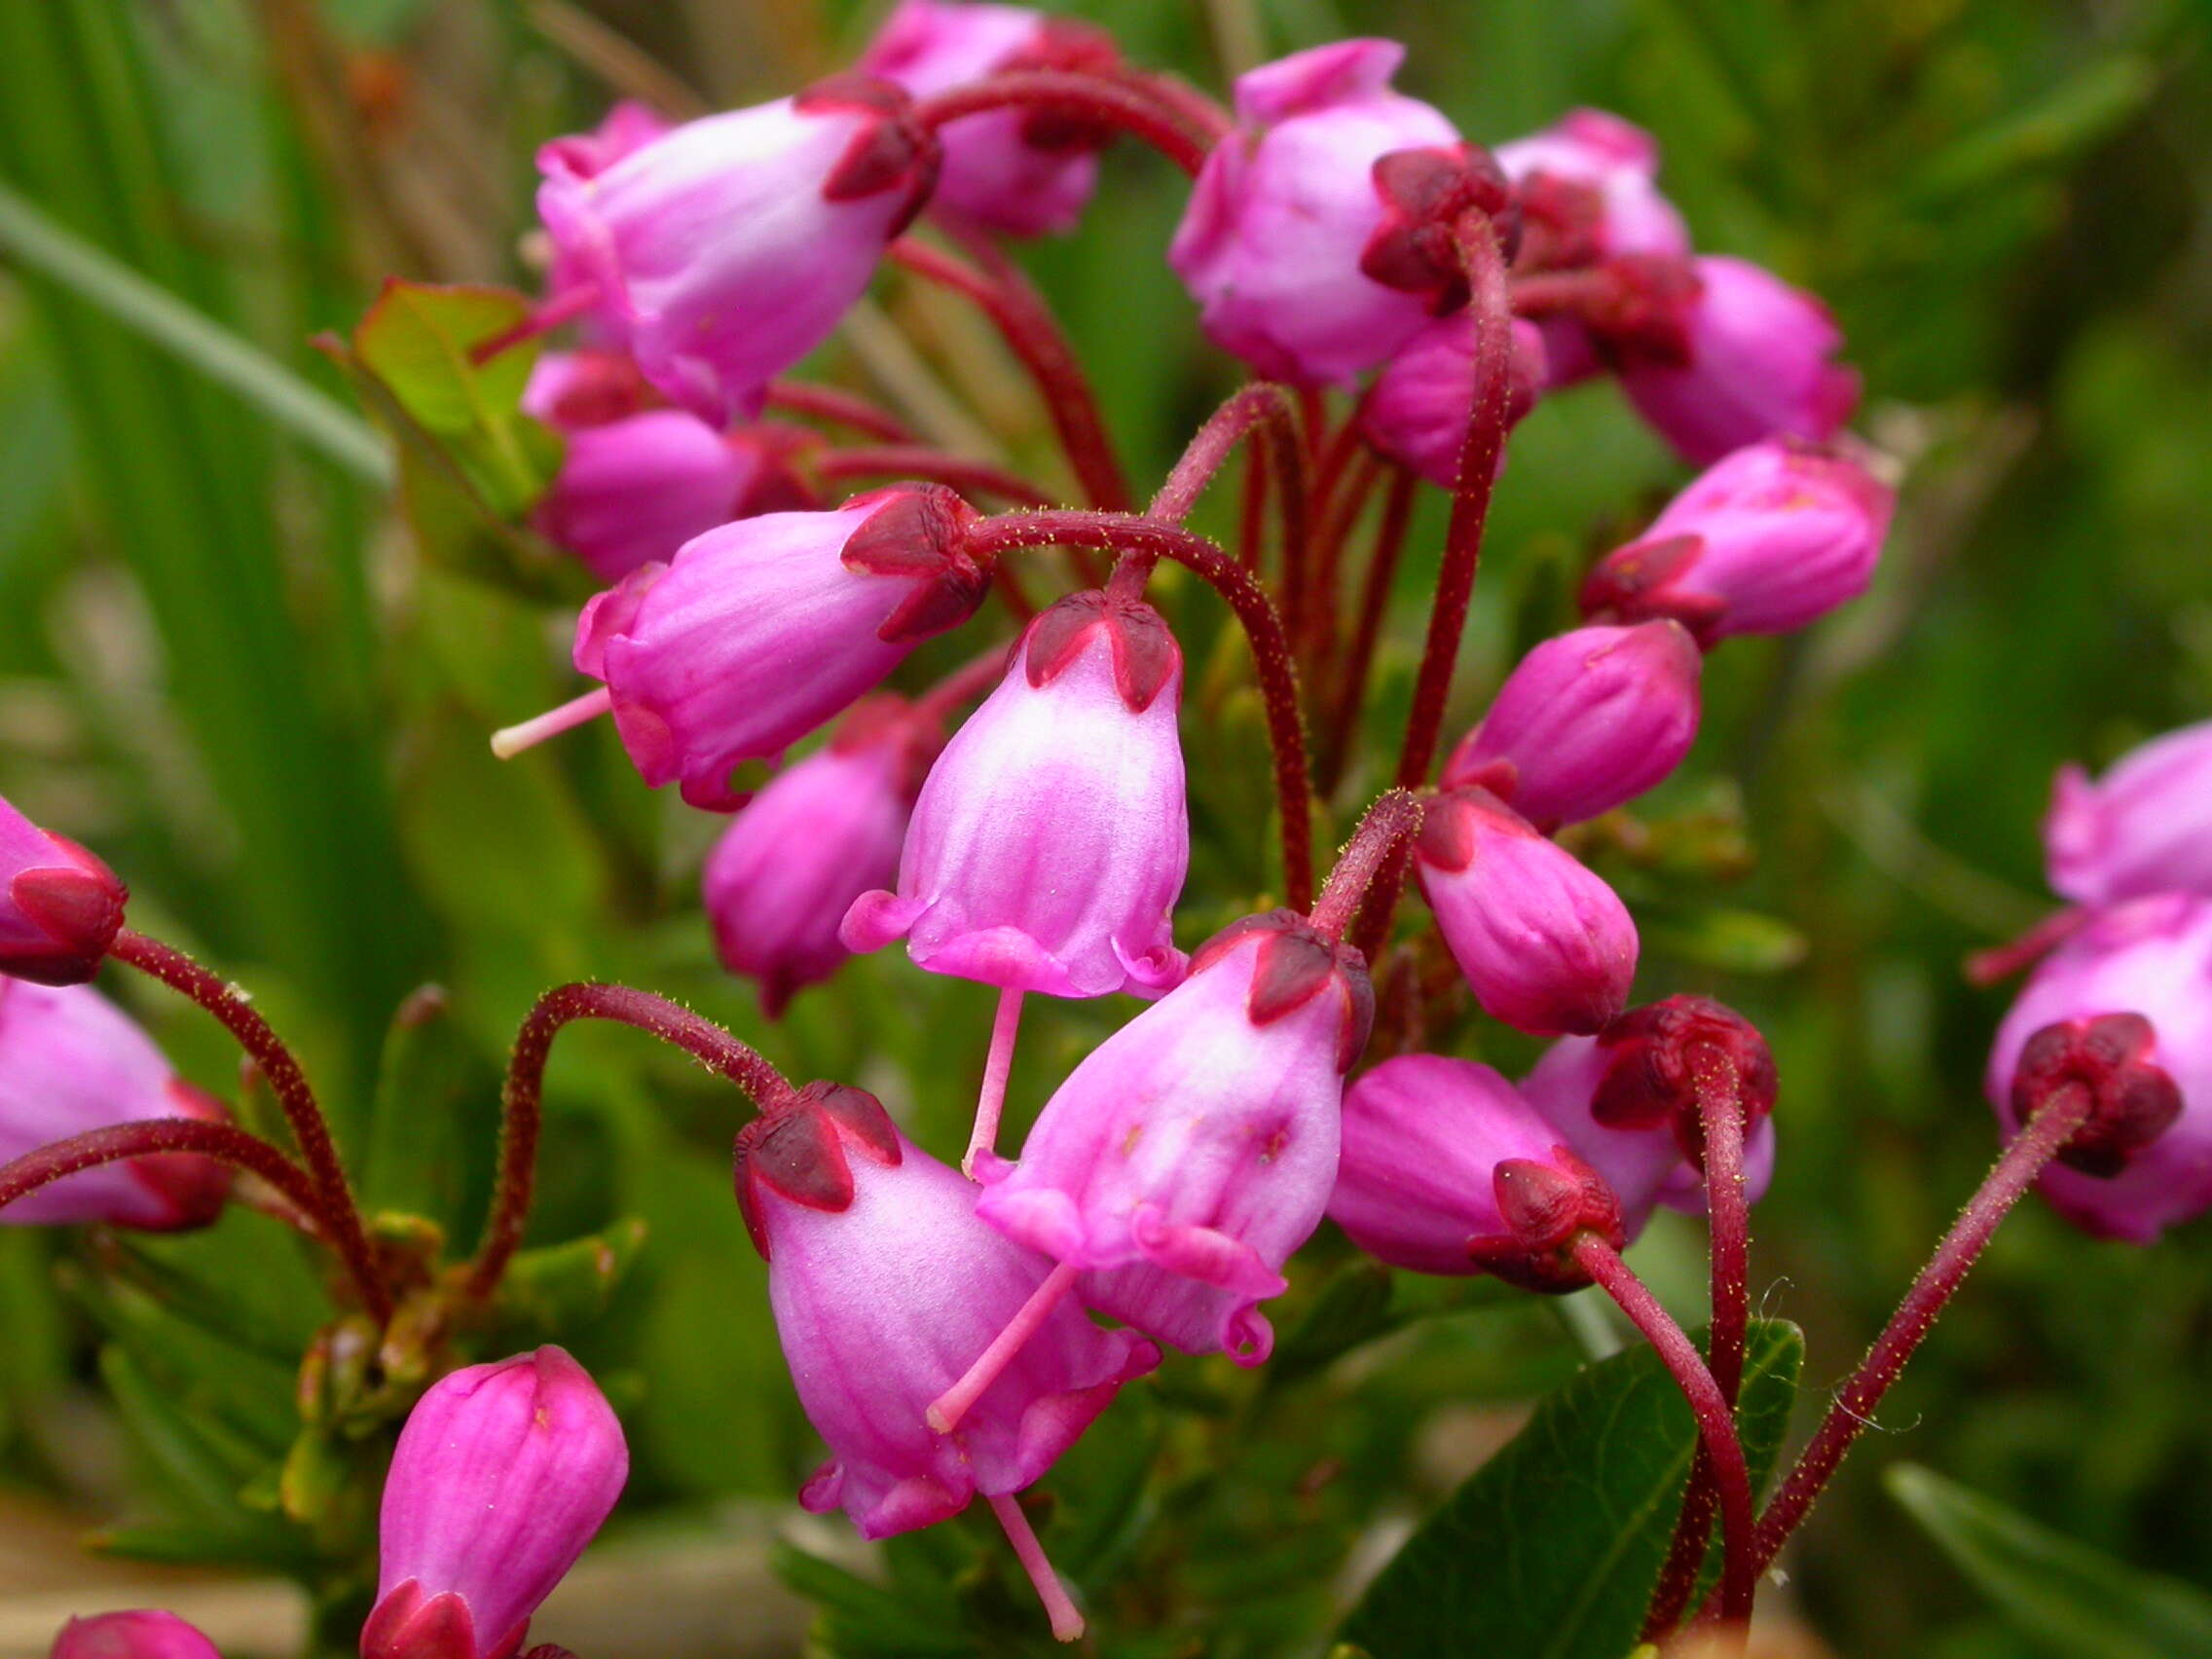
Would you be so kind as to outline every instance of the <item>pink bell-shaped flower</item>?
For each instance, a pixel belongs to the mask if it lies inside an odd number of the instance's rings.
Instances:
[[[1388,362],[1360,405],[1362,430],[1375,447],[1442,489],[1454,489],[1473,404],[1475,368],[1475,328],[1472,313],[1462,310],[1426,325]],[[1517,318],[1512,325],[1512,347],[1508,369],[1507,424],[1516,424],[1532,410],[1546,379],[1545,337],[1533,322]]]
[[[1091,195],[1096,181],[1098,135],[1046,112],[1008,109],[963,118],[941,129],[942,163],[934,201],[976,221],[1017,237],[1071,230]],[[1104,31],[1019,6],[937,0],[901,0],[859,60],[858,70],[891,82],[919,98],[1010,70],[1114,67],[1120,58]]]
[[[772,759],[881,681],[918,642],[967,619],[987,591],[987,576],[962,549],[961,534],[975,512],[951,491],[934,486],[901,486],[854,498],[835,510],[763,515],[724,526],[687,543],[671,565],[645,565],[586,606],[578,620],[574,658],[577,670],[606,682],[605,689],[496,736],[494,750],[505,756],[610,708],[625,747],[647,785],[680,782],[684,800],[708,810],[734,810],[747,797],[729,784],[731,769],[747,759]]]
[[[505,1659],[520,1647],[532,1616],[596,1534],[624,1488],[629,1467],[626,1444],[614,1413],[587,1373],[564,1349],[548,1346],[501,1362],[463,1368],[441,1379],[418,1402],[401,1431],[386,1482],[381,1517],[378,1598],[361,1635],[361,1659]]]
[[[1201,322],[1209,337],[1268,378],[1311,386],[1348,386],[1359,374],[1386,360],[1428,320],[1464,303],[1465,283],[1448,229],[1467,206],[1501,212],[1508,203],[1505,182],[1486,154],[1466,144],[1439,110],[1389,90],[1406,49],[1390,40],[1355,39],[1312,49],[1246,72],[1235,81],[1236,130],[1213,146],[1170,247],[1169,261],[1201,307]]]
[[[179,1118],[227,1123],[228,1115],[217,1101],[183,1080],[138,1025],[88,985],[53,986],[0,977],[0,1163],[78,1133],[144,1120]],[[196,1154],[165,1153],[96,1166],[58,1179],[0,1210],[0,1224],[40,1225],[96,1222],[150,1231],[176,1231],[207,1225],[219,1215],[230,1186],[225,1166]]]
[[[1453,751],[1443,772],[1446,788],[1480,787],[1509,803],[1522,817],[1546,830],[1595,817],[1651,789],[1674,770],[1694,743],[1700,713],[1701,656],[1689,633],[1670,619],[1626,626],[1588,626],[1546,640],[1529,652],[1510,674],[1479,725]]]
[[[1036,1482],[1110,1403],[1122,1384],[1158,1365],[1159,1348],[1130,1332],[1102,1330],[1060,1295],[1051,1262],[1004,1238],[977,1218],[973,1185],[903,1138],[874,1097],[852,1088],[818,1082],[767,1109],[737,1137],[736,1189],[754,1240],[767,1261],[771,1307],[800,1402],[831,1455],[800,1493],[809,1511],[845,1508],[864,1537],[880,1538],[948,1519],[980,1493],[1007,1529],[1063,1641],[1083,1626],[1012,1495]],[[1010,1328],[1017,1339],[953,1423],[932,1426],[932,1405]]]
[[[1625,906],[1603,880],[1487,792],[1471,788],[1449,792],[1430,802],[1414,851],[1417,875],[1444,938],[1485,1012],[1518,1029],[1539,1035],[1597,1032],[1625,1009],[1638,959],[1638,934]]]
[[[756,413],[766,383],[823,341],[866,288],[884,247],[928,198],[939,157],[935,138],[908,120],[906,97],[889,83],[849,76],[785,99],[691,121],[610,161],[568,138],[540,150],[538,210],[555,247],[553,308],[583,308],[597,336],[631,354],[648,380],[672,399],[716,424]]]
[[[839,937],[839,926],[856,897],[895,873],[910,811],[927,765],[941,742],[940,723],[901,698],[887,693],[866,697],[850,711],[828,745],[779,773],[734,817],[709,856],[704,868],[704,898],[721,961],[730,972],[756,980],[763,1012],[777,1018],[795,989],[829,978],[851,953]]]
[[[2082,767],[2066,766],[2056,776],[2051,804],[2043,828],[2050,885],[2078,903],[2103,905],[2166,890],[2212,897],[2212,720],[2168,733],[2130,752],[2093,782]]]
[[[1631,346],[1616,347],[1616,364],[1624,391],[1642,417],[1689,461],[1706,465],[1747,445],[1777,435],[1826,443],[1839,432],[1856,409],[1861,385],[1856,372],[1832,361],[1844,339],[1824,304],[1754,264],[1724,256],[1704,256],[1693,262],[1698,283],[1680,320],[1680,350],[1661,352]]]
[[[49,1659],[222,1659],[217,1649],[203,1634],[176,1614],[161,1609],[133,1609],[69,1619],[55,1638]]]
[[[1342,1078],[1364,1045],[1373,1014],[1369,978],[1358,953],[1325,939],[1294,912],[1280,911],[1235,923],[1196,954],[1188,979],[1107,1040],[1073,1071],[1044,1108],[1015,1165],[985,1158],[977,1170],[987,1187],[977,1213],[1009,1237],[1057,1260],[1084,1303],[1187,1352],[1228,1351],[1242,1364],[1259,1364],[1272,1347],[1272,1330],[1256,1306],[1285,1288],[1280,1267],[1319,1223],[1336,1174]]]
[[[612,105],[598,127],[586,133],[565,135],[549,141],[540,153],[540,166],[550,157],[568,177],[593,179],[630,155],[667,134],[676,126],[640,101],[623,98]]]
[[[2072,1074],[2093,1089],[2097,1101],[2092,1125],[2063,1151],[2038,1183],[2052,1206],[2090,1235],[2143,1244],[2212,1207],[2212,898],[2170,893],[2136,899],[2096,914],[2039,965],[1998,1029],[1987,1074],[1987,1090],[2007,1138],[2017,1132],[2025,1081],[2046,1088]]]
[[[123,882],[96,857],[73,841],[36,826],[0,797],[0,975],[55,986],[81,983],[92,977],[122,925],[127,891]]]
[[[1361,1076],[1344,1096],[1342,1161],[1328,1212],[1357,1246],[1385,1263],[1422,1272],[1453,1275],[1492,1272],[1530,1289],[1573,1290],[1588,1282],[1560,1250],[1578,1230],[1593,1230],[1618,1246],[1626,1242],[1617,1202],[1605,1185],[1498,1072],[1475,1062],[1424,1054],[1393,1056]],[[1532,1250],[1524,1236],[1530,1194],[1572,1196],[1548,1221],[1547,1236]]]
[[[1586,615],[1619,622],[1670,617],[1685,626],[1706,647],[1730,635],[1785,633],[1803,627],[1864,591],[1874,571],[1895,503],[1895,493],[1847,451],[1778,438],[1739,449],[1714,464],[1671,502],[1639,539],[1606,555],[1585,580],[1580,602]]]

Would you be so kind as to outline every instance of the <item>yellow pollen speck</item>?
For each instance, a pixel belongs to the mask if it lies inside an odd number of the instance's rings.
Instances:
[[[1131,1157],[1143,1134],[1144,1127],[1142,1124],[1131,1125],[1122,1145],[1121,1153],[1124,1158]]]

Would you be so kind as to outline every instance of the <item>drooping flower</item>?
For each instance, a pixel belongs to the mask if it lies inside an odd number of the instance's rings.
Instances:
[[[590,300],[588,316],[599,337],[632,355],[647,379],[666,395],[717,424],[757,412],[765,384],[821,342],[865,290],[884,247],[927,199],[939,160],[935,138],[908,120],[905,95],[888,83],[848,76],[785,99],[691,121],[610,160],[562,139],[539,151],[538,211],[555,245],[555,302]]]
[[[942,739],[937,720],[887,692],[865,698],[852,709],[827,746],[777,774],[730,822],[706,861],[702,890],[720,959],[731,973],[756,979],[763,1011],[775,1019],[795,990],[830,977],[851,953],[837,932],[847,910],[862,892],[893,876],[922,774]]]
[[[81,983],[93,976],[122,924],[127,891],[123,882],[96,857],[73,841],[38,827],[0,797],[0,975],[55,986]]]
[[[1499,212],[1508,205],[1505,181],[1486,153],[1465,144],[1439,110],[1389,89],[1406,50],[1394,41],[1359,38],[1303,52],[1239,75],[1235,95],[1237,129],[1212,148],[1169,250],[1169,262],[1201,306],[1201,322],[1210,338],[1271,379],[1346,387],[1358,374],[1386,360],[1429,319],[1462,304],[1466,287],[1449,229],[1467,206]]]
[[[2132,900],[2094,915],[2039,965],[1998,1029],[1987,1074],[1987,1090],[2008,1139],[2019,1129],[2022,1072],[2080,1073],[2094,1088],[2104,1134],[2083,1137],[2044,1173],[2039,1184],[2046,1198],[2070,1220],[2095,1235],[2147,1244],[2212,1206],[2212,898],[2170,892]],[[2066,1041],[2043,1036],[2051,1027],[2076,1027]]]
[[[1644,419],[1686,459],[1696,463],[1712,463],[1735,450],[1779,435],[1825,443],[1838,433],[1856,409],[1861,385],[1856,372],[1832,361],[1844,339],[1821,301],[1750,262],[1719,255],[1695,259],[1696,292],[1683,309],[1677,351],[1661,351],[1616,342],[1615,362],[1625,393]]]
[[[88,985],[52,986],[0,977],[0,1162],[82,1132],[138,1121],[174,1117],[223,1123],[229,1116],[215,1099],[181,1079],[157,1047],[123,1012]],[[228,1171],[218,1161],[195,1154],[166,1153],[126,1160],[64,1176],[0,1210],[0,1224],[42,1225],[95,1222],[155,1232],[203,1227],[219,1215],[229,1189]]]
[[[949,122],[941,130],[942,165],[934,200],[982,224],[1019,237],[1070,230],[1089,199],[1096,181],[1098,144],[1105,136],[1047,112],[1007,109]],[[901,0],[859,60],[858,69],[894,83],[919,98],[1012,69],[1110,68],[1120,60],[1111,39],[1102,30],[1019,6],[937,0]]]
[[[1161,617],[1143,602],[1091,590],[1062,599],[1036,619],[1016,645],[1000,686],[953,736],[924,784],[900,862],[897,891],[867,893],[854,904],[843,935],[854,950],[870,950],[903,935],[916,965],[1012,989],[1084,998],[1124,990],[1157,994],[1180,977],[1185,961],[1173,944],[1169,918],[1189,863],[1189,833],[1178,722],[1182,655]]]
[[[2058,773],[2044,829],[2049,881],[2056,891],[2079,903],[2102,905],[2168,890],[2212,897],[2212,720],[2168,733],[2130,752],[2093,782],[2083,768],[2069,765]]]
[[[938,487],[901,486],[855,498],[830,511],[770,514],[727,525],[688,542],[670,566],[645,566],[587,605],[579,619],[574,657],[579,671],[605,681],[623,743],[645,782],[655,787],[679,780],[685,800],[710,810],[732,810],[745,798],[728,784],[731,769],[747,759],[773,758],[881,681],[919,641],[966,619],[981,602],[988,580],[960,546],[960,532],[975,514],[954,493]]]
[[[1538,644],[1512,671],[1478,726],[1454,750],[1443,772],[1445,787],[1480,786],[1508,803],[1522,816],[1545,830],[1598,816],[1653,788],[1673,771],[1694,743],[1700,713],[1701,656],[1687,631],[1669,619],[1625,626],[1588,626]]]
[[[1874,571],[1895,503],[1895,493],[1849,451],[1780,438],[1746,447],[1717,461],[1672,501],[1639,539],[1610,553],[1594,568],[1581,590],[1584,614],[1621,622],[1672,617],[1708,647],[1730,635],[1785,633],[1802,627],[1864,591]]]
[[[628,1453],[618,1420],[589,1375],[564,1349],[549,1346],[504,1361],[460,1369],[437,1382],[414,1408],[400,1433],[385,1487],[381,1518],[378,1597],[361,1636],[361,1659],[504,1659],[520,1647],[532,1616],[596,1534],[627,1483]]]
[[[175,1614],[163,1609],[131,1609],[69,1619],[56,1636],[49,1659],[222,1659],[214,1644],[199,1630]]]
[[[582,180],[596,177],[630,155],[669,133],[674,125],[647,106],[632,98],[615,101],[597,128],[588,132],[562,136],[548,141],[539,160],[552,156],[567,175]]]
[[[1256,1306],[1284,1289],[1280,1266],[1318,1224],[1335,1177],[1343,1076],[1366,1043],[1373,996],[1358,953],[1327,940],[1292,911],[1280,911],[1235,924],[1197,953],[1186,980],[1106,1041],[1073,1071],[1044,1108],[1016,1164],[986,1159],[977,1169],[987,1188],[977,1213],[1010,1237],[1081,1272],[1074,1288],[1085,1303],[1187,1352],[1227,1351],[1243,1363],[1258,1364],[1272,1348],[1272,1331]]]
[[[1484,1011],[1517,1029],[1539,1035],[1597,1032],[1625,1009],[1638,959],[1639,939],[1626,907],[1601,878],[1486,791],[1470,788],[1447,792],[1429,803],[1414,852],[1418,879],[1447,943]]]
[[[1441,488],[1454,489],[1474,400],[1475,326],[1471,311],[1462,310],[1426,325],[1388,362],[1361,403],[1361,427],[1372,445]],[[1512,346],[1508,363],[1507,425],[1516,424],[1531,411],[1547,379],[1545,337],[1535,324],[1517,317],[1512,324]]]

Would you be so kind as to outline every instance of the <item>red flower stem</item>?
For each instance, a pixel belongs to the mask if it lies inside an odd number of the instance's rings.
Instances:
[[[1268,383],[1254,383],[1238,390],[1202,424],[1146,510],[1149,517],[1181,524],[1238,444],[1256,432],[1265,443],[1266,467],[1276,479],[1275,493],[1281,503],[1283,537],[1282,604],[1286,636],[1294,645],[1301,635],[1309,535],[1309,472],[1296,406],[1284,388]],[[1130,555],[1138,571],[1149,573],[1152,555]],[[1239,567],[1251,571],[1257,560],[1240,552]],[[1257,546],[1257,531],[1247,522],[1244,533]]]
[[[766,394],[767,407],[846,428],[886,444],[906,444],[916,441],[914,432],[896,415],[867,399],[842,389],[806,382],[781,380],[770,383]]]
[[[1267,502],[1270,489],[1266,452],[1255,449],[1247,455],[1239,506],[1238,533],[1238,564],[1246,571],[1258,574],[1264,563]]]
[[[1613,297],[1618,289],[1618,278],[1601,269],[1586,269],[1544,273],[1513,277],[1511,284],[1512,308],[1517,314],[1533,317],[1584,312],[1594,304]]]
[[[929,718],[943,718],[972,698],[994,687],[1004,676],[1008,661],[1008,649],[1000,645],[986,649],[947,675],[916,701],[916,713]]]
[[[1688,1402],[1696,1419],[1701,1442],[1714,1463],[1718,1484],[1724,1554],[1720,1597],[1722,1618],[1739,1628],[1750,1620],[1757,1575],[1751,1562],[1753,1519],[1749,1470],[1729,1407],[1699,1350],[1614,1248],[1598,1235],[1585,1231],[1570,1245],[1570,1256],[1615,1302],[1654,1348]]]
[[[1167,558],[1190,569],[1216,589],[1236,614],[1250,645],[1267,712],[1281,827],[1286,903],[1302,912],[1311,903],[1310,782],[1295,671],[1283,626],[1268,596],[1249,572],[1206,537],[1153,518],[1129,514],[1054,510],[988,518],[970,529],[966,548],[973,556],[987,557],[1014,550],[1069,544]]]
[[[2053,1091],[1993,1166],[1916,1279],[1855,1373],[1835,1394],[1834,1403],[1761,1517],[1753,1556],[1753,1569],[1763,1569],[1802,1521],[1842,1459],[2010,1209],[2088,1118],[2092,1102],[2084,1087],[2066,1084]]]
[[[1424,784],[1436,749],[1478,565],[1483,535],[1507,423],[1511,317],[1504,256],[1492,221],[1478,211],[1469,211],[1456,227],[1459,254],[1470,284],[1469,310],[1475,329],[1473,394],[1466,433],[1459,455],[1455,494],[1429,629],[1398,769],[1398,783],[1409,788]]]
[[[389,1303],[373,1269],[374,1256],[325,1118],[298,1059],[242,994],[183,952],[127,927],[118,933],[110,951],[112,958],[155,978],[199,1005],[222,1024],[257,1067],[277,1103],[298,1147],[317,1197],[311,1210],[329,1234],[333,1246],[361,1276],[379,1283],[378,1297],[367,1305],[388,1314]]]
[[[182,1118],[138,1121],[93,1129],[37,1148],[0,1166],[0,1210],[51,1183],[92,1168],[143,1156],[193,1154],[213,1159],[259,1177],[313,1224],[315,1236],[336,1251],[364,1309],[380,1325],[389,1318],[392,1305],[366,1239],[356,1228],[350,1235],[335,1227],[312,1178],[277,1148],[233,1124]]]
[[[983,268],[908,236],[894,240],[887,249],[890,259],[916,275],[961,294],[982,311],[1029,374],[1038,388],[1062,448],[1090,504],[1106,511],[1126,511],[1133,502],[1088,380],[1069,342],[1035,288],[978,234],[965,240],[969,253],[985,258]]]
[[[1710,1046],[1701,1045],[1688,1056],[1700,1110],[1710,1228],[1712,1320],[1708,1362],[1724,1400],[1733,1411],[1739,1393],[1749,1314],[1749,1206],[1744,1160],[1744,1111],[1739,1073],[1730,1057]],[[1668,1556],[1646,1614],[1642,1640],[1654,1642],[1673,1630],[1688,1607],[1702,1570],[1711,1525],[1717,1508],[1718,1489],[1711,1459],[1701,1446],[1692,1467]]]
[[[1341,775],[1367,690],[1367,683],[1385,616],[1397,568],[1406,542],[1419,480],[1410,470],[1393,467],[1363,584],[1361,603],[1353,637],[1334,688],[1334,698],[1319,752],[1320,773],[1324,794],[1332,793]]]
[[[1366,398],[1363,393],[1361,401],[1321,450],[1314,471],[1312,514],[1317,517],[1323,513],[1346,468],[1362,446],[1361,426]]]
[[[1008,108],[1048,110],[1102,125],[1150,144],[1188,174],[1195,176],[1203,165],[1209,146],[1187,130],[1176,113],[1168,113],[1161,96],[1150,90],[1140,91],[1127,81],[1064,70],[1021,70],[1003,73],[924,98],[913,105],[912,120],[927,129],[968,117]]]
[[[1303,641],[1309,664],[1324,664],[1333,653],[1336,641],[1334,620],[1338,608],[1344,551],[1385,467],[1382,459],[1368,451],[1355,460],[1348,478],[1325,518],[1321,520],[1314,541],[1314,565],[1311,588],[1316,602],[1309,610],[1313,620],[1309,637]]]
[[[575,981],[553,988],[538,999],[519,1029],[502,1094],[502,1119],[495,1198],[482,1240],[468,1274],[468,1292],[481,1299],[497,1286],[521,1240],[534,1197],[544,1069],[553,1040],[563,1027],[577,1019],[605,1019],[631,1025],[689,1053],[711,1071],[736,1084],[758,1108],[791,1096],[793,1088],[763,1056],[719,1025],[663,997],[628,986]]]
[[[1309,919],[1316,931],[1332,940],[1341,940],[1372,884],[1397,852],[1419,833],[1424,811],[1423,803],[1409,791],[1394,789],[1385,792],[1371,805],[1331,870]]]
[[[1170,74],[1124,67],[1104,72],[1104,77],[1148,96],[1210,147],[1234,129],[1233,116],[1222,104],[1189,82]]]
[[[816,470],[825,481],[877,476],[918,480],[945,485],[964,493],[992,495],[1016,505],[1041,506],[1055,505],[1051,494],[1005,468],[954,456],[928,446],[908,444],[829,451],[816,462]]]

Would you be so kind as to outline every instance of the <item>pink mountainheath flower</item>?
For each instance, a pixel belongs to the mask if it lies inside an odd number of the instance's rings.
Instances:
[[[2077,765],[2059,771],[2044,830],[2050,883],[2057,892],[2081,904],[2107,904],[2161,891],[2180,891],[2212,898],[2212,720],[2163,735],[2130,752],[2094,782]]]
[[[58,1633],[50,1652],[50,1659],[222,1659],[217,1649],[203,1633],[175,1614],[162,1609],[135,1609],[71,1618]]]
[[[127,891],[124,884],[98,858],[69,839],[38,827],[0,797],[0,975],[51,985],[78,984],[92,977],[122,925]]]

